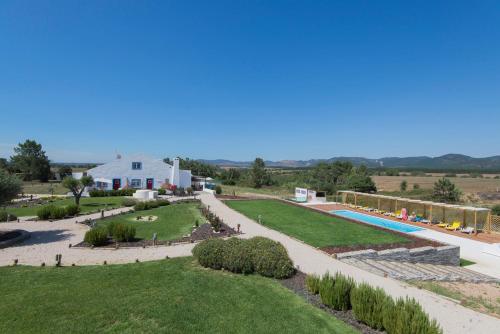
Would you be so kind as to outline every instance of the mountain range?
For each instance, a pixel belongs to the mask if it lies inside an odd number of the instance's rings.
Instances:
[[[460,170],[492,170],[496,171],[500,170],[500,155],[482,158],[476,158],[460,154],[448,154],[437,157],[420,156],[414,157],[388,157],[377,159],[372,159],[360,157],[335,157],[327,159],[293,160],[265,161],[267,167],[295,168],[300,168],[311,167],[321,162],[349,161],[356,165],[365,165],[372,168],[382,167],[391,168],[415,168],[443,170],[449,170],[453,169]],[[249,167],[253,161],[235,161],[220,159],[214,160],[199,160],[199,161],[223,167]]]

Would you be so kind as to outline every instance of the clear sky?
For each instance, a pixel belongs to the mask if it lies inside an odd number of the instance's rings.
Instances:
[[[370,157],[457,154],[484,156],[500,154],[500,1],[234,1],[69,1],[3,1],[0,6],[0,156],[10,156],[13,145],[28,138],[41,142],[53,161],[108,161],[116,153],[144,153],[159,157],[180,156],[245,160],[260,156],[270,160],[324,158],[341,155]]]

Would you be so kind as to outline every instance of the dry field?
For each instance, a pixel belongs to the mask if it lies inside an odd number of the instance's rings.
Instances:
[[[408,181],[408,189],[412,189],[413,184],[419,184],[422,189],[432,189],[434,183],[441,177],[435,176],[373,176],[373,178],[379,191],[399,191],[400,183],[404,180]],[[486,178],[473,178],[451,177],[450,180],[454,183],[465,193],[475,193],[484,192],[491,193],[500,192],[500,179]]]

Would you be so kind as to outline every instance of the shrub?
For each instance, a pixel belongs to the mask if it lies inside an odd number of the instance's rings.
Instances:
[[[309,292],[316,295],[317,294],[319,293],[319,287],[321,279],[318,275],[311,274],[313,275],[307,275],[306,280],[305,279],[306,286]]]
[[[65,217],[67,213],[66,208],[64,207],[56,206],[52,206],[50,210],[50,218],[53,219],[61,219]]]
[[[386,298],[386,302],[384,303],[383,318],[383,324],[385,329],[388,334],[411,333],[415,333],[438,334],[442,332],[435,320],[429,320],[428,315],[424,312],[419,304],[413,299],[408,298],[404,299],[400,298],[395,302],[390,298]]]
[[[74,204],[70,204],[66,206],[65,211],[66,209],[66,214],[70,216],[76,216],[80,211],[80,207],[78,205]]]
[[[331,307],[333,304],[333,290],[335,282],[334,277],[333,277],[328,273],[326,273],[322,278],[319,285],[319,292],[320,298],[323,304]]]
[[[136,189],[130,189],[110,190],[104,190],[94,189],[88,192],[91,197],[102,197],[121,196],[131,196],[135,193]]]
[[[37,211],[37,214],[38,218],[42,220],[46,220],[50,218],[52,209],[55,206],[53,205],[48,205],[40,207]]]
[[[152,201],[147,201],[146,204],[147,209],[158,208],[159,206],[158,201],[154,201],[156,200]]]
[[[499,215],[500,217],[500,205],[495,205],[492,209],[492,214],[495,215]]]
[[[222,189],[220,185],[217,185],[215,188],[215,193],[219,195],[220,194],[222,194]]]
[[[353,280],[351,277],[347,277],[337,272],[334,278],[335,282],[333,289],[332,304],[332,308],[336,310],[346,311],[351,309],[351,305],[350,298],[351,292],[355,285]]]
[[[251,251],[252,249],[252,254],[255,271],[263,276],[281,279],[291,277],[295,272],[293,263],[289,257],[287,252],[283,245],[278,242],[262,237],[255,237],[249,240]]]
[[[254,270],[252,258],[252,253],[247,240],[238,239],[234,237],[224,242],[223,257],[223,268],[235,273],[249,274],[253,272]]]
[[[378,288],[376,289],[365,283],[363,283],[353,289],[351,293],[351,302],[353,313],[356,319],[375,329],[379,330],[383,330],[383,314],[384,306],[388,297],[382,289]]]
[[[161,207],[170,205],[170,202],[167,200],[160,200],[162,199],[156,201],[158,205],[159,206]]]
[[[122,201],[122,205],[128,207],[134,206],[138,202],[134,199],[130,198],[124,198]]]
[[[8,220],[10,221],[17,220],[17,218],[14,214],[10,213],[10,215],[7,211],[3,210],[0,210],[0,222],[6,222]]]
[[[136,211],[140,211],[145,210],[148,208],[146,202],[137,202],[134,206],[134,210]]]
[[[112,229],[112,235],[115,240],[120,242],[133,240],[135,237],[136,231],[135,227],[132,226],[127,224],[119,223],[115,223]]]
[[[161,189],[163,188],[159,189],[158,190],[158,195],[166,195],[166,189]]]
[[[98,246],[103,245],[107,242],[107,234],[105,229],[103,228],[95,228],[86,232],[84,239],[85,242],[90,244],[94,246]]]
[[[224,241],[225,240],[219,239],[207,239],[196,245],[193,249],[193,254],[201,266],[219,270],[223,267]]]

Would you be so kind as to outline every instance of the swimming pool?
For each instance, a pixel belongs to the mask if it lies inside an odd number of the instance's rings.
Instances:
[[[424,230],[423,228],[417,227],[403,223],[398,222],[374,216],[364,214],[348,210],[335,210],[330,212],[332,213],[345,218],[352,219],[365,223],[393,230],[400,232],[409,233]]]

